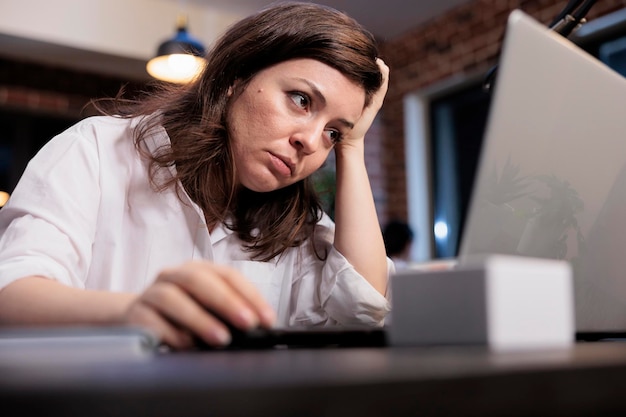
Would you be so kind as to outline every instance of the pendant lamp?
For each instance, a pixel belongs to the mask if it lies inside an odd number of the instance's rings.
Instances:
[[[187,17],[181,14],[177,20],[177,32],[174,37],[161,43],[158,48],[157,55],[147,63],[146,69],[149,74],[157,79],[173,83],[178,83],[180,84],[189,82],[201,72],[206,62],[204,57],[205,51],[204,47],[201,42],[190,36],[187,30]]]

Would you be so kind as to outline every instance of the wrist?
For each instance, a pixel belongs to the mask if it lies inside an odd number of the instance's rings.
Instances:
[[[347,158],[350,159],[355,158],[364,159],[364,149],[363,140],[352,140],[343,142],[335,146],[335,155],[338,160]]]

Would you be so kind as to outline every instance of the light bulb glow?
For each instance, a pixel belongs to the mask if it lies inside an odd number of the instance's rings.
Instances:
[[[167,57],[167,63],[168,67],[172,70],[172,73],[179,77],[190,77],[194,75],[197,69],[195,58],[194,56],[185,54],[173,54]]]
[[[203,71],[206,62],[203,58],[188,54],[173,54],[166,56],[159,56],[149,61],[146,68],[150,75],[158,79],[175,83],[186,83],[191,81]]]
[[[436,239],[439,240],[443,240],[447,238],[448,234],[448,226],[446,222],[442,221],[437,221],[434,226],[434,234]]]
[[[4,206],[7,202],[10,196],[10,194],[4,191],[0,191],[0,207]]]

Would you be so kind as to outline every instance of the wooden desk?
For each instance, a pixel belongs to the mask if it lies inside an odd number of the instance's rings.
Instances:
[[[3,411],[14,410],[12,415],[63,416],[221,416],[285,416],[296,417],[319,416],[469,416],[580,416],[613,414],[626,415],[626,342],[581,343],[569,350],[505,353],[491,353],[481,348],[386,348],[201,352],[165,354],[145,359],[78,362],[48,358],[0,364],[0,405]]]

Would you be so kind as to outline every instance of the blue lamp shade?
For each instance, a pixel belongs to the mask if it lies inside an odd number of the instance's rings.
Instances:
[[[187,28],[187,19],[183,16],[179,16],[177,26],[177,34],[171,39],[167,40],[160,44],[156,56],[148,62],[146,68],[148,73],[155,78],[161,80],[173,83],[186,83],[194,79],[203,69],[206,63],[204,56],[205,49],[201,42],[189,35]]]

